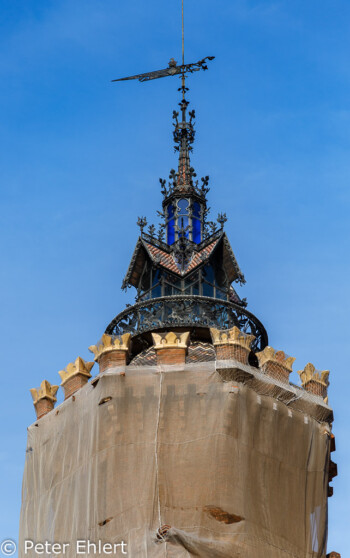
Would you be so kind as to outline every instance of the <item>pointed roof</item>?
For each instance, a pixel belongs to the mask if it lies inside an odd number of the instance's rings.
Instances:
[[[175,148],[179,153],[178,170],[176,188],[179,192],[183,192],[192,188],[193,187],[189,153],[192,148],[191,145],[194,139],[195,134],[192,122],[195,116],[195,111],[190,111],[189,114],[190,117],[188,122],[186,117],[188,102],[183,96],[183,100],[179,103],[181,108],[182,118],[181,122],[178,121],[178,113],[174,111],[173,116],[175,123],[174,134]]]
[[[244,283],[245,279],[239,267],[225,232],[219,231],[208,238],[199,245],[193,244],[193,253],[183,271],[179,267],[175,255],[175,245],[169,246],[146,234],[139,238],[137,243],[127,272],[123,282],[123,289],[130,285],[137,287],[144,267],[145,262],[147,259],[151,261],[153,265],[160,267],[180,277],[184,277],[206,263],[221,244],[223,249],[223,265],[230,282],[237,281]]]
[[[168,69],[130,77],[125,79],[137,78],[143,81],[169,75],[181,74],[181,85],[182,99],[179,104],[180,110],[173,112],[173,137],[178,158],[177,170],[170,169],[169,181],[161,177],[162,211],[157,212],[161,219],[157,233],[153,224],[148,227],[148,235],[144,231],[147,225],[147,217],[139,217],[137,223],[141,231],[122,288],[133,286],[138,289],[136,304],[128,307],[115,318],[106,329],[106,334],[118,336],[128,332],[133,338],[158,329],[183,327],[192,324],[196,329],[213,327],[222,329],[239,325],[242,330],[256,336],[255,348],[264,348],[267,343],[267,335],[263,326],[246,308],[247,303],[238,296],[232,285],[234,281],[245,283],[244,277],[239,267],[223,227],[227,219],[225,213],[220,213],[216,220],[221,229],[217,230],[217,223],[208,219],[210,209],[207,204],[209,176],[202,177],[200,183],[190,160],[195,134],[194,122],[195,110],[188,111],[189,101],[185,98],[188,90],[185,81],[186,73],[191,73],[200,69],[207,70],[206,61],[209,57],[194,64],[177,66],[176,61],[171,61]],[[179,303],[186,309],[185,322]],[[137,341],[139,346],[144,345],[146,337]],[[164,288],[163,277],[168,286],[176,288]],[[159,279],[162,274],[162,285],[159,289]],[[159,305],[160,293],[164,294]],[[168,242],[163,242],[165,236]]]

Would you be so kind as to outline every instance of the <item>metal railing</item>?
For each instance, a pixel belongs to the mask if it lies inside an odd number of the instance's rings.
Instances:
[[[236,326],[245,333],[254,335],[255,339],[251,347],[255,351],[261,350],[269,343],[265,328],[255,316],[244,308],[234,303],[209,297],[183,295],[173,296],[156,298],[140,302],[128,307],[114,318],[106,329],[106,333],[112,335],[121,335],[125,333],[130,333],[134,336],[141,333],[161,328],[174,327],[214,327],[220,329],[226,329]]]

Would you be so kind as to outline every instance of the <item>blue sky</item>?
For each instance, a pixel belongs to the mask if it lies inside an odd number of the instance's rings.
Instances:
[[[1,486],[0,539],[17,536],[27,426],[36,418],[28,390],[45,379],[58,384],[58,371],[78,355],[90,359],[87,347],[98,339],[108,323],[133,297],[132,292],[122,293],[119,289],[137,238],[136,218],[143,214],[152,222],[161,203],[158,176],[167,177],[176,160],[172,150],[171,115],[178,101],[176,77],[143,84],[136,82],[110,84],[112,78],[165,67],[170,57],[181,57],[180,1],[54,0],[1,0],[0,5],[0,142],[1,260],[0,291],[2,354],[2,383],[0,471]],[[311,361],[319,369],[331,369],[329,397],[334,410],[339,476],[334,482],[335,494],[329,501],[329,549],[347,555],[350,551],[348,528],[350,485],[348,363],[349,270],[350,82],[349,50],[350,3],[343,0],[306,1],[190,0],[185,1],[186,61],[195,61],[207,55],[217,56],[209,71],[199,73],[189,80],[191,107],[197,111],[197,134],[192,161],[199,175],[211,175],[209,200],[214,218],[223,209],[229,218],[225,228],[248,283],[239,291],[268,330],[271,345],[296,357],[294,371]]]

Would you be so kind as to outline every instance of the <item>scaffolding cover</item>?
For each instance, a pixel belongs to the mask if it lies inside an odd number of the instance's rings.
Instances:
[[[215,362],[171,367],[127,367],[125,377],[115,370],[100,377],[93,387],[90,383],[28,429],[28,441],[24,478],[20,529],[19,558],[38,556],[34,548],[24,553],[25,541],[66,544],[64,555],[70,558],[77,557],[76,540],[98,543],[125,543],[124,552],[131,558],[199,556],[209,558],[307,558],[325,557],[327,526],[327,493],[329,446],[328,426],[270,396],[259,395],[250,387],[222,379],[215,369]],[[97,547],[81,556],[105,556],[109,553]],[[156,537],[156,533],[161,525],[171,526],[163,540]],[[115,555],[123,556],[121,545]]]

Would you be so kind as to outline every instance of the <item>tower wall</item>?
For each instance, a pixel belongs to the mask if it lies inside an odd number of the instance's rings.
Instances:
[[[76,539],[114,543],[126,542],[127,556],[143,558],[200,556],[210,558],[257,558],[326,557],[328,467],[330,446],[330,429],[328,423],[315,418],[317,412],[330,410],[321,399],[300,390],[296,398],[292,385],[284,388],[271,377],[264,388],[258,370],[235,361],[214,362],[186,364],[112,368],[76,392],[75,397],[67,400],[28,429],[28,445],[24,476],[19,549],[22,558],[25,538],[37,542],[68,543],[64,556],[76,558]],[[161,525],[166,525],[164,539],[156,534]],[[291,390],[289,398],[282,396],[284,390]],[[26,556],[38,556],[32,550]]]

